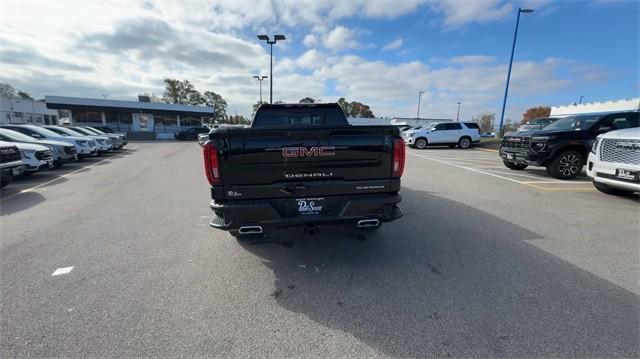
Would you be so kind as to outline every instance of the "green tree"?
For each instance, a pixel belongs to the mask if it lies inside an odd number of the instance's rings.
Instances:
[[[300,98],[299,103],[310,103],[310,104],[318,102],[317,101],[317,100],[313,98],[309,97],[305,97],[301,99]]]
[[[6,83],[0,83],[0,95],[2,95],[10,97],[14,97],[16,96],[16,92],[15,88],[11,85]]]
[[[343,97],[338,100],[338,105],[340,106],[347,117],[366,118],[375,118],[375,116],[368,105],[356,101],[350,102],[346,101]]]
[[[226,101],[222,96],[212,91],[205,91],[203,94],[204,105],[209,106],[214,108],[214,112],[213,117],[216,122],[225,122],[227,115],[227,107],[228,105]]]
[[[163,100],[165,103],[182,104],[200,105],[204,103],[200,94],[188,80],[181,81],[176,79],[170,79],[168,78],[164,80],[165,86],[165,91],[163,96]]]
[[[31,95],[26,92],[22,91],[18,91],[17,96],[23,99],[28,99],[33,100],[33,96],[32,98]]]

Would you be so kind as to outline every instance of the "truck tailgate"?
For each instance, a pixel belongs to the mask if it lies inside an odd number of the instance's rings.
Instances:
[[[392,153],[393,139],[398,130],[390,126],[356,126],[336,128],[269,129],[230,129],[211,134],[211,140],[216,141],[220,154],[220,161],[224,198],[242,199],[272,197],[292,197],[308,195],[321,195],[325,185],[326,193],[339,193],[344,191],[355,193],[363,190],[367,193],[379,191],[388,193],[392,169]],[[356,190],[356,185],[362,188]]]

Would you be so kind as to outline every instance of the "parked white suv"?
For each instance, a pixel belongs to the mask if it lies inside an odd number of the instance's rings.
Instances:
[[[25,175],[34,173],[34,172],[48,169],[53,167],[53,161],[52,150],[47,146],[29,143],[15,142],[13,144],[20,150],[21,156],[25,171]]]
[[[480,134],[478,125],[473,122],[443,122],[431,126],[427,126],[417,131],[412,131],[405,135],[405,141],[408,145],[419,149],[423,149],[431,145],[447,145],[453,149],[456,145],[462,149],[466,149],[471,148],[472,144],[480,141]]]
[[[588,158],[587,169],[587,174],[592,180],[595,188],[604,193],[623,196],[627,195],[631,195],[635,192],[640,192],[640,128],[630,128],[608,132],[598,136],[592,147],[591,151]]]

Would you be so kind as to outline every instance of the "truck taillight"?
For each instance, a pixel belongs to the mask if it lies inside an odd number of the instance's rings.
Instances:
[[[203,152],[205,171],[207,178],[209,182],[212,186],[221,184],[221,180],[219,166],[218,156],[218,152],[217,148],[214,143],[210,141],[203,146]]]
[[[402,176],[404,170],[405,160],[405,141],[399,137],[394,139],[393,144],[393,164],[392,177],[399,178]]]

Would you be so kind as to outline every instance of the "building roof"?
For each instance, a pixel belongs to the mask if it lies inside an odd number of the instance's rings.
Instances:
[[[152,112],[165,112],[189,114],[213,114],[214,107],[158,103],[131,101],[103,99],[82,98],[74,97],[52,96],[45,96],[45,101],[49,109],[88,109],[92,108],[96,110],[105,110],[110,109],[129,110],[141,112],[147,111]]]

